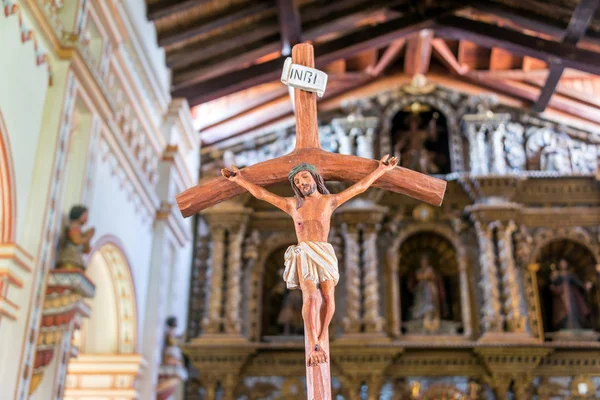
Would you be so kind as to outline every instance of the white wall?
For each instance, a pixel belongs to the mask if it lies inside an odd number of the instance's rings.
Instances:
[[[139,40],[144,53],[160,85],[165,93],[170,93],[170,73],[166,66],[166,57],[163,49],[158,46],[156,31],[153,23],[149,22],[146,18],[146,4],[145,0],[125,0],[124,3],[129,19],[135,31],[135,37]]]
[[[111,173],[111,167],[108,161],[103,161],[100,156],[93,175],[88,225],[96,228],[95,239],[99,238],[105,235],[114,235],[122,242],[124,252],[131,266],[136,296],[138,319],[138,332],[143,323],[143,316],[145,307],[148,275],[152,245],[152,221],[145,222],[134,204],[120,184],[119,178]]]
[[[28,202],[43,112],[45,98],[48,87],[48,76],[47,65],[36,66],[33,39],[23,45],[21,41],[21,33],[19,25],[19,18],[16,14],[6,17],[4,12],[0,12],[0,46],[1,50],[0,63],[0,110],[6,124],[15,171],[17,213],[15,230],[17,239],[22,231],[22,227]],[[58,114],[62,105],[56,104]],[[27,249],[30,253],[34,249]]]

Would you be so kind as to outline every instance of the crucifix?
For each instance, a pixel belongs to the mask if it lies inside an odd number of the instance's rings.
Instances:
[[[288,288],[302,290],[303,300],[303,316],[305,328],[305,345],[307,392],[308,400],[331,400],[329,336],[328,327],[335,310],[334,289],[339,277],[337,259],[332,246],[327,241],[330,228],[330,218],[335,209],[372,186],[403,194],[436,206],[441,206],[447,182],[408,169],[397,167],[398,160],[394,157],[384,156],[379,162],[355,156],[330,153],[321,149],[318,135],[316,94],[322,95],[325,89],[326,74],[314,68],[313,46],[307,44],[298,44],[293,48],[291,61],[286,61],[281,81],[294,88],[294,102],[296,122],[296,146],[292,153],[238,170],[235,166],[222,169],[222,175],[187,190],[177,196],[177,202],[183,216],[188,217],[196,213],[247,191],[257,198],[269,202],[292,217],[299,245],[290,246],[285,254],[285,268],[283,276]],[[295,197],[281,197],[268,191],[263,186],[290,181]],[[338,194],[330,194],[323,180],[348,181],[356,183]]]

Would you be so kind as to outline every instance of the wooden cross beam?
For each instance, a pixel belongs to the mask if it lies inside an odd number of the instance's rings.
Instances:
[[[293,206],[286,199],[268,193],[259,187],[287,181],[290,170],[298,164],[307,162],[315,166],[324,179],[355,182],[361,180],[362,184],[356,185],[337,195],[336,199],[341,199],[350,192],[358,194],[356,187],[366,188],[366,182],[376,178],[374,186],[408,195],[436,206],[441,204],[446,186],[445,181],[403,168],[393,166],[396,161],[392,159],[391,164],[381,160],[384,166],[376,161],[354,156],[329,153],[321,149],[318,134],[316,93],[294,88],[297,127],[296,148],[290,154],[245,168],[237,173],[235,168],[222,171],[224,176],[212,179],[178,195],[176,200],[183,215],[188,216],[244,192],[242,185],[258,197],[266,200],[286,211],[294,218],[299,245],[293,247],[290,257],[298,261],[302,246],[323,245],[319,227],[329,226],[329,221],[321,221],[331,208],[318,200],[307,201],[300,212],[299,205]],[[332,316],[325,311],[333,298],[333,291],[322,294],[323,290],[331,290],[335,285],[332,281],[337,271],[337,261],[328,271],[329,277],[319,277],[319,300],[315,303],[314,293],[316,282],[306,282],[313,278],[300,267],[296,274],[303,293],[303,301],[307,301],[307,309],[317,310],[305,316],[304,305],[305,336],[307,395],[310,400],[331,400],[330,357],[328,335],[328,324]],[[292,63],[314,69],[313,46],[306,44],[295,45],[292,51]],[[320,260],[332,260],[334,255],[325,256],[327,248],[320,247]],[[294,179],[296,186],[302,186],[296,179],[310,179],[305,175]],[[307,332],[323,332],[318,339]],[[288,253],[286,252],[286,276],[288,265]],[[286,279],[289,288],[297,285],[290,286],[290,280]]]
[[[576,45],[583,36],[600,2],[600,0],[582,0],[578,5],[572,15],[568,26],[563,36],[562,42],[571,45]],[[537,112],[543,112],[548,104],[552,95],[556,88],[565,68],[563,64],[551,62],[550,67],[550,71],[545,84],[537,101],[533,104],[532,109]]]

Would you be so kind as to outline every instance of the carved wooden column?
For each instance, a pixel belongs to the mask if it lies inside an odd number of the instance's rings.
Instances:
[[[212,246],[210,276],[208,286],[208,305],[207,314],[202,323],[204,333],[214,334],[220,332],[221,320],[222,285],[224,272],[223,269],[223,261],[225,253],[225,231],[224,227],[212,225],[210,228],[210,235]]]
[[[364,282],[364,313],[363,320],[365,332],[370,333],[379,333],[383,332],[384,321],[381,315],[380,308],[380,293],[378,267],[379,263],[378,257],[377,236],[380,227],[378,223],[376,224],[370,224],[365,227],[363,231],[363,241],[362,246],[363,250]]]
[[[380,227],[379,223],[387,209],[369,201],[358,199],[341,208],[337,217],[342,223],[342,233],[345,249],[344,258],[346,286],[346,315],[344,319],[344,334],[354,334],[362,332],[373,334],[383,334],[384,320],[381,315],[381,301],[378,268],[379,264],[377,238]]]
[[[399,270],[399,259],[398,252],[394,247],[390,247],[386,253],[386,277],[385,282],[387,283],[386,288],[388,294],[387,301],[387,311],[386,315],[388,323],[388,332],[394,337],[399,337],[401,334],[401,308],[400,299]]]
[[[503,328],[503,317],[501,307],[501,300],[499,287],[498,272],[496,267],[493,238],[492,230],[488,224],[477,219],[473,219],[478,239],[479,247],[479,260],[481,271],[481,279],[479,283],[483,293],[482,324],[486,333],[502,332]]]
[[[241,337],[242,332],[241,307],[241,296],[242,250],[247,223],[251,210],[238,203],[232,202],[225,202],[203,213],[208,224],[212,243],[211,268],[208,289],[209,306],[203,324],[204,334],[226,334]]]
[[[241,280],[242,248],[245,232],[245,221],[239,225],[232,228],[229,232],[228,254],[227,273],[227,297],[225,307],[225,332],[232,334],[241,334],[241,315],[240,311],[241,303]]]
[[[458,254],[459,261],[458,265],[459,269],[460,290],[461,306],[461,316],[463,324],[463,335],[467,338],[472,338],[473,334],[473,323],[471,315],[471,302],[469,294],[469,281],[466,260],[466,254]]]
[[[521,311],[524,299],[521,294],[520,285],[520,278],[515,263],[513,247],[513,238],[512,236],[516,229],[516,225],[512,220],[507,223],[499,226],[497,231],[498,241],[498,254],[502,277],[502,282],[504,301],[504,313],[506,317],[508,331],[520,333],[525,332],[526,326],[526,318]]]
[[[346,314],[343,320],[343,325],[344,333],[356,333],[360,332],[360,306],[361,302],[360,283],[360,258],[359,233],[356,226],[350,226],[347,224],[342,224],[342,235],[344,242],[344,269],[346,285]]]

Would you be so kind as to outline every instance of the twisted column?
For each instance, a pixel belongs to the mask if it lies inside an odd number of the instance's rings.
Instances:
[[[359,234],[356,225],[348,226],[348,224],[342,224],[342,235],[344,239],[344,258],[346,286],[346,315],[343,320],[344,331],[347,333],[358,333],[360,330],[361,319],[360,310],[361,299],[360,284],[360,270],[359,268],[360,262]]]
[[[522,297],[520,293],[518,274],[515,263],[512,239],[512,234],[516,231],[516,226],[512,220],[507,225],[498,228],[498,239],[499,259],[502,276],[502,285],[504,300],[503,306],[510,332],[524,332],[526,328],[526,316],[521,313],[521,301]]]
[[[240,315],[241,297],[241,283],[242,244],[244,239],[245,229],[245,224],[243,224],[229,231],[227,274],[227,295],[225,307],[225,329],[226,333],[241,334],[241,319]]]
[[[371,225],[363,231],[363,241],[362,245],[363,251],[364,281],[364,290],[363,307],[364,311],[363,320],[366,332],[382,332],[384,321],[380,314],[380,298],[378,273],[377,234],[379,225]]]
[[[476,219],[474,222],[477,234],[480,252],[481,280],[479,284],[484,294],[482,314],[482,324],[486,332],[502,332],[503,318],[501,308],[501,300],[495,258],[492,231],[489,226]]]
[[[221,316],[222,292],[223,274],[224,276],[223,264],[225,253],[225,229],[220,226],[211,226],[210,231],[212,242],[211,269],[210,270],[209,288],[207,289],[209,300],[209,305],[206,316],[203,320],[203,328],[205,333],[219,333],[222,320]]]

